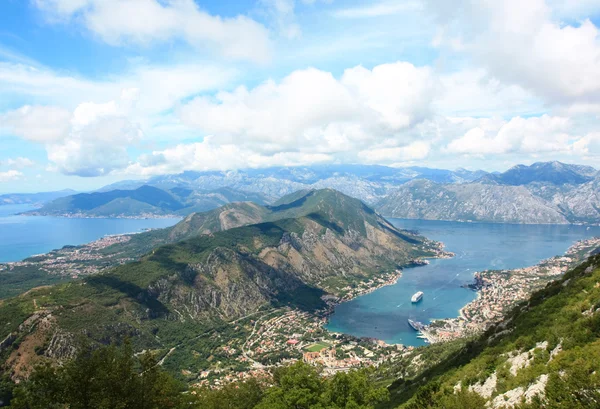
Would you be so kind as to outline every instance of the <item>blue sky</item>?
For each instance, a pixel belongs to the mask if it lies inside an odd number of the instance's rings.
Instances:
[[[448,168],[465,167],[500,171],[515,164],[551,160],[597,165],[600,152],[600,43],[599,30],[600,2],[596,0],[504,0],[500,1],[378,0],[368,2],[333,0],[257,0],[235,1],[165,0],[3,0],[0,9],[0,192],[38,191],[68,188],[90,190],[115,181],[190,170],[228,169],[321,163],[361,163],[397,166],[421,165]]]

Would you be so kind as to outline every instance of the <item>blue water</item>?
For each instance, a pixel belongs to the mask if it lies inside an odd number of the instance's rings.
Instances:
[[[489,269],[509,269],[533,265],[546,258],[562,254],[577,240],[600,235],[600,227],[592,227],[561,225],[529,225],[466,223],[414,220],[391,219],[392,223],[401,228],[417,230],[426,237],[443,242],[448,250],[456,253],[456,257],[449,259],[435,259],[427,266],[405,269],[402,276],[395,285],[385,287],[337,306],[327,325],[329,330],[361,337],[374,337],[390,343],[418,346],[425,344],[407,324],[408,317],[425,323],[434,318],[450,318],[458,316],[458,310],[474,299],[477,293],[460,286],[472,282],[474,272]],[[411,295],[420,290],[424,292],[423,300],[417,304],[410,303]]]
[[[171,226],[180,220],[175,218],[157,219],[88,219],[64,218],[40,216],[20,216],[15,214],[33,209],[33,207],[26,205],[5,205],[0,207],[0,262],[18,261],[30,256],[47,252],[51,250],[61,248],[65,245],[78,245],[96,240],[108,234],[116,234],[138,232],[146,228],[159,228]]]

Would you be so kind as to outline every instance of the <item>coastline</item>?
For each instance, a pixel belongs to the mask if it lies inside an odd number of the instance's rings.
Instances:
[[[136,219],[140,220],[147,219],[166,219],[170,218],[177,219],[182,219],[186,216],[175,214],[152,214],[154,213],[135,215],[118,214],[110,215],[91,215],[84,213],[62,213],[58,214],[46,213],[41,213],[34,211],[30,211],[26,212],[18,213],[15,215],[31,217],[54,217],[58,218],[81,219]]]
[[[566,252],[562,255],[543,260],[532,266],[508,270],[486,270],[474,273],[474,283],[467,286],[477,292],[477,298],[460,309],[456,318],[441,319],[433,320],[420,332],[429,343],[436,343],[481,333],[494,324],[502,320],[505,314],[519,302],[528,299],[532,293],[558,278],[569,270],[585,260],[591,253],[600,247],[600,237],[579,240],[572,244]]]

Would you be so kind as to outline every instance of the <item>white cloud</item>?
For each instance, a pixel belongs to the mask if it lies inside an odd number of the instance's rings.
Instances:
[[[600,30],[589,20],[583,20],[578,26],[566,25],[553,18],[551,9],[541,0],[529,0],[525,2],[518,0],[493,1],[463,0],[448,3],[444,0],[429,0],[438,16],[438,20],[443,28],[442,35],[438,42],[452,49],[452,44],[461,44],[458,50],[467,52],[493,76],[508,84],[516,84],[531,90],[551,103],[566,104],[577,101],[600,102]]]
[[[584,157],[600,157],[600,132],[592,132],[587,134],[583,137],[573,143],[573,150],[575,153]]]
[[[27,105],[17,109],[0,115],[0,130],[9,131],[13,134],[30,141],[44,143],[62,140],[68,130],[68,123],[70,116],[70,112],[62,108],[49,106],[31,106]]]
[[[10,170],[5,172],[0,172],[0,183],[12,181],[17,180],[23,177],[23,175],[21,172],[14,170]]]
[[[266,13],[280,34],[289,39],[295,39],[301,37],[301,30],[300,25],[296,22],[295,11],[295,0],[260,0],[260,3],[265,7]]]
[[[108,44],[117,45],[131,43],[141,45],[147,45],[157,42],[166,42],[171,40],[182,39],[197,48],[214,48],[227,58],[264,62],[270,60],[271,46],[268,32],[265,27],[250,18],[240,15],[233,18],[223,18],[211,15],[200,9],[194,0],[34,0],[35,4],[43,11],[47,13],[50,21],[79,21],[90,31]]]
[[[334,17],[352,19],[377,17],[394,15],[408,11],[420,10],[422,7],[421,3],[409,0],[394,0],[392,1],[384,1],[364,6],[360,6],[347,8],[343,8],[336,10],[333,14]]]
[[[62,109],[51,107],[33,107],[27,106],[2,115],[11,120],[2,122],[8,132],[20,136],[25,139],[43,144],[46,148],[52,167],[65,174],[84,176],[99,176],[108,174],[117,169],[121,169],[129,165],[129,157],[127,149],[141,140],[142,132],[139,126],[130,121],[127,110],[129,101],[123,99],[101,104],[87,102],[81,104],[71,113]],[[129,96],[131,92],[125,92],[125,97]]]
[[[142,134],[141,130],[134,124],[130,123],[125,117],[113,116],[106,116],[98,119],[91,123],[80,128],[74,127],[63,143],[47,145],[48,158],[57,168],[61,172],[68,175],[75,175],[87,177],[106,175],[116,170],[124,168],[130,163],[127,148],[140,141]]]
[[[206,64],[176,64],[169,66],[152,65],[137,65],[118,76],[93,81],[70,75],[61,74],[48,69],[19,64],[0,62],[0,93],[7,98],[11,95],[17,95],[19,100],[25,97],[33,100],[40,105],[56,105],[74,108],[83,101],[105,101],[121,98],[122,90],[136,90],[136,111],[145,115],[156,114],[171,107],[181,99],[192,95],[225,87],[237,74],[237,70]]]
[[[571,125],[568,118],[544,115],[530,118],[514,117],[510,121],[494,122],[485,121],[481,126],[472,127],[461,137],[450,142],[447,147],[447,151],[451,153],[478,155],[516,153],[534,154],[547,152],[564,153],[570,150],[570,142],[575,139],[569,133]]]
[[[511,84],[505,84],[488,75],[485,70],[469,68],[454,72],[440,75],[441,88],[435,98],[434,107],[438,114],[452,116],[477,116],[484,117],[522,115],[536,113],[546,110],[543,103],[530,92],[517,85]]]
[[[3,161],[0,161],[0,165],[6,166],[13,167],[20,169],[34,166],[35,162],[32,160],[28,158],[24,157],[17,157],[15,158],[9,158]]]
[[[385,163],[398,163],[424,159],[429,155],[431,148],[430,143],[425,141],[415,141],[408,145],[404,146],[388,148],[379,148],[362,151],[358,153],[358,157],[364,160],[368,163],[382,164]]]
[[[266,152],[293,150],[327,153],[349,151],[384,138],[389,138],[420,122],[430,114],[430,106],[436,86],[436,81],[429,69],[416,67],[411,64],[402,62],[377,66],[370,70],[359,66],[345,70],[341,78],[337,80],[331,73],[314,69],[299,70],[290,74],[279,83],[268,81],[250,90],[242,86],[234,91],[218,93],[215,98],[199,97],[184,105],[179,111],[183,123],[215,136],[215,140],[224,143],[251,145]]]
[[[143,155],[136,163],[129,166],[123,173],[127,174],[148,176],[160,174],[177,173],[186,170],[232,170],[244,168],[256,168],[274,166],[292,166],[310,163],[329,162],[333,160],[332,156],[321,153],[279,152],[270,155],[258,152],[233,144],[215,144],[212,137],[206,137],[203,142],[183,144],[161,151],[156,151],[149,155]]]

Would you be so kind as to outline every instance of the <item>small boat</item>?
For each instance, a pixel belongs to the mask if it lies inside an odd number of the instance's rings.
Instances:
[[[409,319],[408,320],[408,324],[416,331],[421,331],[425,325],[423,323]]]
[[[411,302],[414,303],[415,303],[419,302],[422,298],[424,293],[422,291],[418,291],[418,292],[414,294],[411,298]]]

